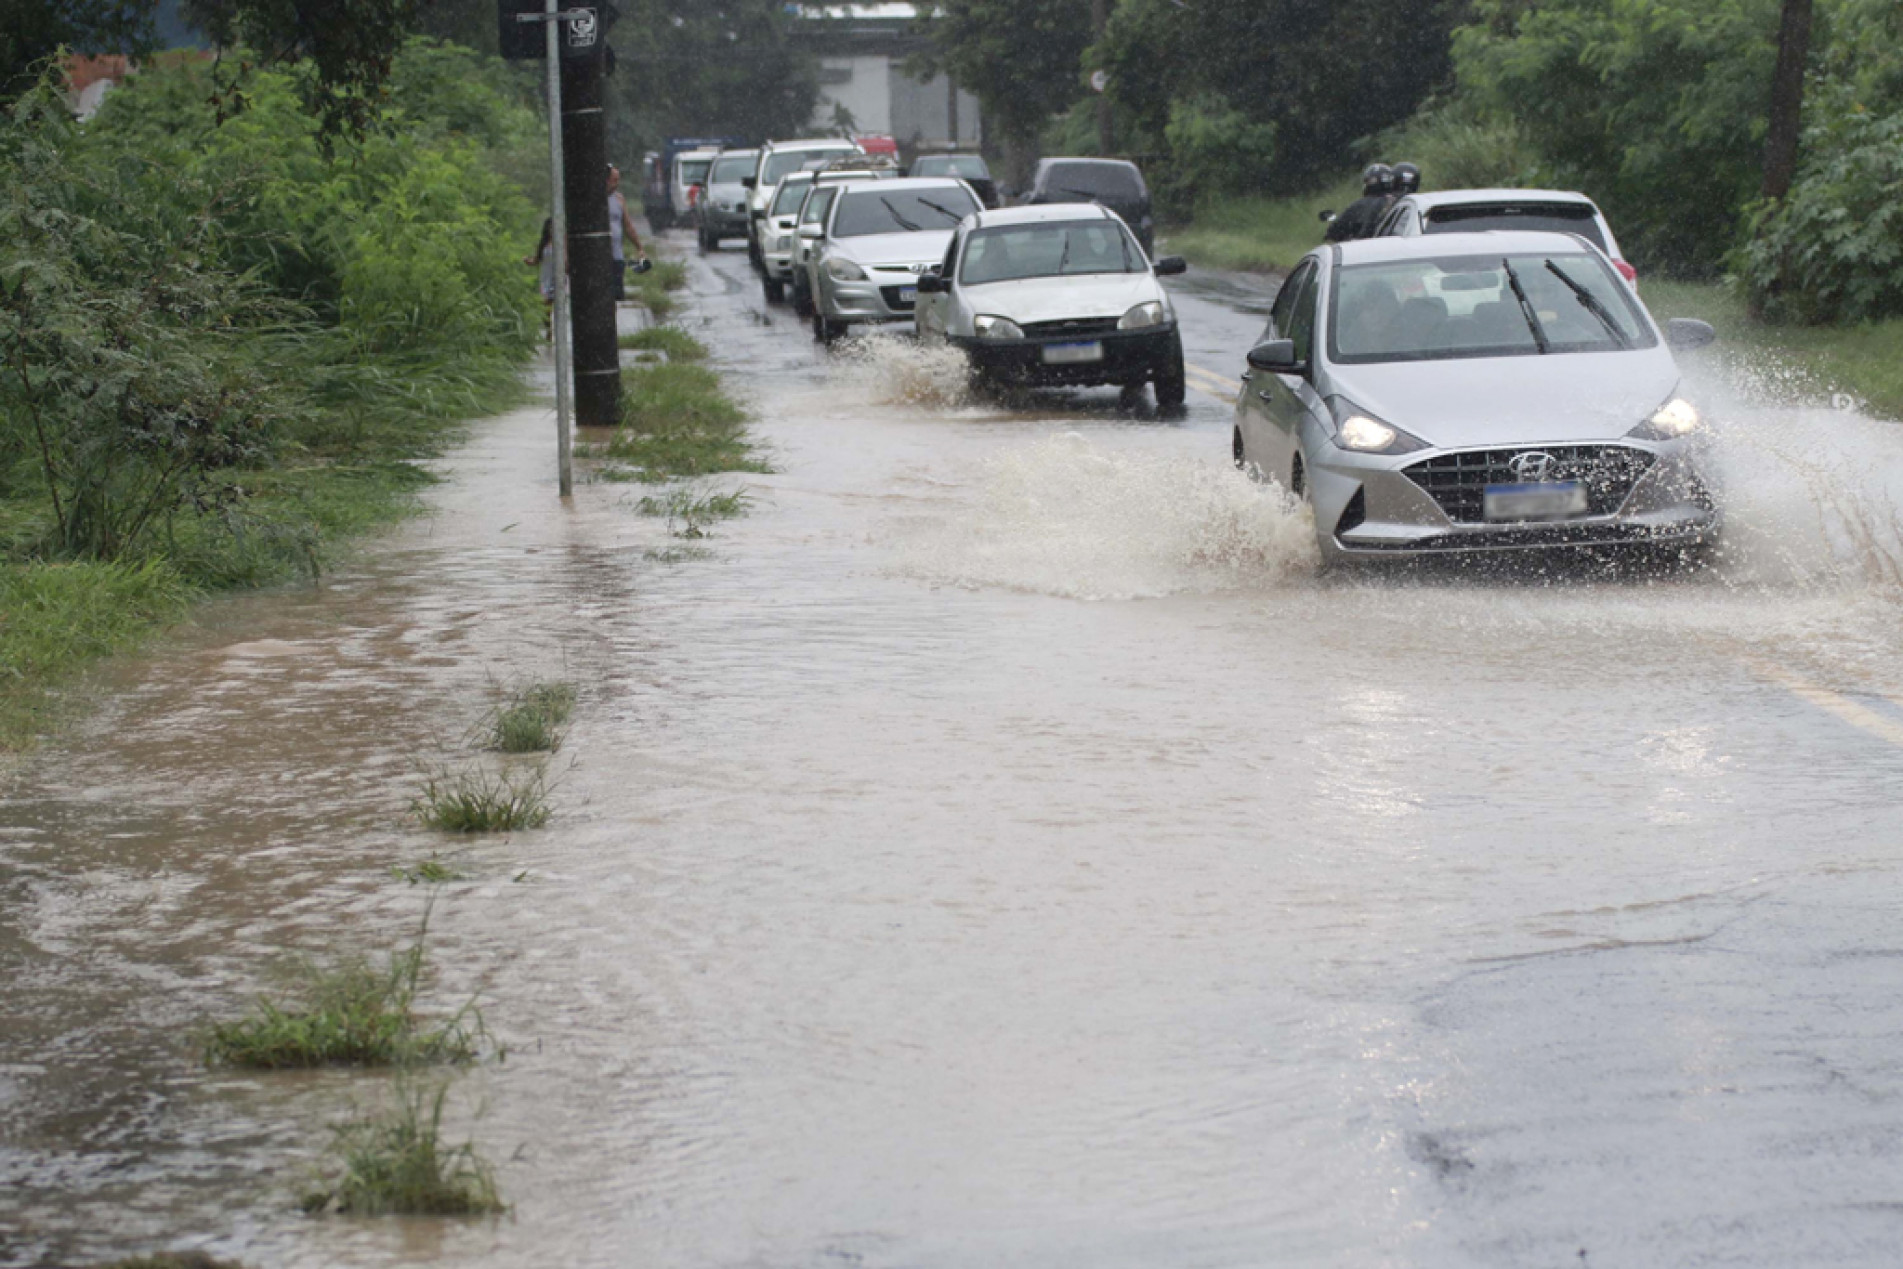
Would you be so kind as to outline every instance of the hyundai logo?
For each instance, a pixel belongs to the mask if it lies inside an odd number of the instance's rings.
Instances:
[[[1538,451],[1530,451],[1516,455],[1506,464],[1517,479],[1524,482],[1545,482],[1552,479],[1560,461],[1554,455]]]

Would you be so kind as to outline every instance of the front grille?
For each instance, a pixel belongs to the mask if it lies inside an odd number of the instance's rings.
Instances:
[[[1487,485],[1524,483],[1508,465],[1518,455],[1535,452],[1550,455],[1555,461],[1546,477],[1547,481],[1581,481],[1587,488],[1589,516],[1613,515],[1623,503],[1636,482],[1653,464],[1654,454],[1622,445],[1572,445],[1465,451],[1441,455],[1407,466],[1404,473],[1436,501],[1448,518],[1457,523],[1484,523],[1484,492]]]
[[[914,308],[915,300],[907,298],[902,298],[902,291],[910,288],[904,288],[897,286],[887,286],[880,289],[885,303],[888,308],[895,311],[909,311]]]
[[[1086,337],[1116,332],[1119,318],[1089,318],[1026,323],[1020,326],[1028,338],[1075,337]]]

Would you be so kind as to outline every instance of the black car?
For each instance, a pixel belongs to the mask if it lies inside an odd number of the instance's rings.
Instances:
[[[981,156],[970,154],[937,154],[919,156],[909,169],[909,175],[916,177],[952,177],[961,179],[974,190],[985,209],[995,209],[1001,205],[996,184],[986,162]]]
[[[1030,190],[1020,201],[1024,204],[1094,203],[1111,209],[1125,220],[1147,253],[1154,257],[1154,225],[1151,195],[1136,164],[1123,160],[1067,157],[1043,159],[1038,163]]]

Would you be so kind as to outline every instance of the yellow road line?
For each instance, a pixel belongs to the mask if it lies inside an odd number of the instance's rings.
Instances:
[[[1185,368],[1188,385],[1207,395],[1232,404],[1238,398],[1234,381],[1197,365],[1186,363]]]
[[[1863,705],[1844,694],[1811,682],[1782,667],[1753,657],[1750,663],[1759,674],[1789,691],[1800,699],[1837,717],[1841,720],[1899,747],[1903,747],[1903,724]]]

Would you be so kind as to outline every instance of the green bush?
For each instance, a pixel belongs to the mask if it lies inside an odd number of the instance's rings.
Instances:
[[[1809,323],[1861,321],[1903,315],[1903,112],[1879,115],[1853,108],[1846,101],[1814,101],[1808,117],[1818,121],[1806,130],[1803,168],[1784,201],[1755,208],[1751,233],[1734,257],[1735,269],[1766,317]]]
[[[1276,130],[1273,122],[1257,122],[1219,94],[1208,92],[1172,101],[1164,133],[1168,156],[1158,182],[1167,203],[1173,207],[1194,208],[1264,186],[1276,158]]]
[[[1474,108],[1470,101],[1456,97],[1431,103],[1404,124],[1380,136],[1376,149],[1387,162],[1411,161],[1422,169],[1425,189],[1462,189],[1511,188],[1528,184],[1539,163],[1519,125],[1511,118],[1491,117]]]

